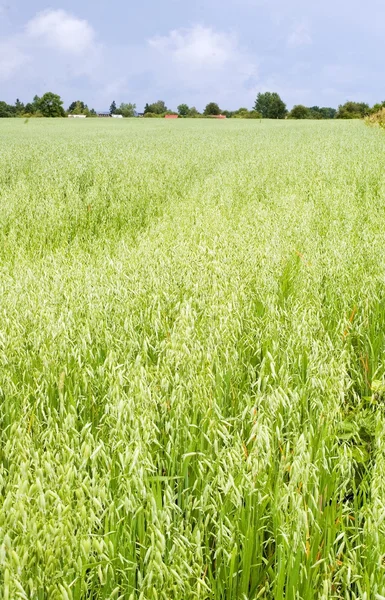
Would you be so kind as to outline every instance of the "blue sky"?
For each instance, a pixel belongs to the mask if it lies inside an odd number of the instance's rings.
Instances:
[[[367,4],[354,0],[326,0],[319,2],[300,0],[198,0],[192,3],[173,0],[134,3],[121,0],[106,2],[63,0],[0,0],[0,100],[13,101],[18,97],[26,103],[36,94],[53,91],[62,95],[66,105],[79,98],[98,110],[107,109],[112,101],[136,103],[139,110],[148,102],[164,99],[168,107],[175,109],[182,101],[201,109],[210,101],[217,101],[223,109],[234,109],[241,106],[252,107],[258,91],[278,91],[290,109],[293,104],[335,106],[349,99],[371,103],[385,100],[384,71],[385,41],[385,0],[373,0]]]

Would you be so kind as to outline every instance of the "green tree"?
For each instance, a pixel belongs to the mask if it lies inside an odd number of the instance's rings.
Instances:
[[[86,104],[82,101],[79,100],[72,102],[69,107],[67,112],[70,114],[84,114],[88,112],[88,108]]]
[[[323,119],[334,119],[336,115],[337,111],[335,108],[329,107],[321,107],[320,110],[320,114],[321,114]]]
[[[322,109],[318,106],[313,106],[309,108],[310,114],[310,115],[308,118],[316,120],[320,120],[324,118],[325,118],[322,113],[321,111]]]
[[[185,117],[189,115],[189,112],[190,110],[187,104],[180,104],[177,108],[178,114],[183,117]]]
[[[370,114],[375,114],[379,112],[382,108],[385,108],[385,101],[382,102],[374,104],[372,108],[370,110]]]
[[[117,110],[117,108],[115,100],[111,103],[109,111],[111,115],[114,114],[116,114]]]
[[[200,114],[198,110],[197,110],[195,106],[194,106],[189,109],[188,116],[191,118],[195,118],[199,116],[200,116]]]
[[[60,96],[51,92],[46,92],[41,98],[35,97],[34,101],[37,106],[39,112],[45,117],[64,117],[65,113],[63,107],[63,102],[60,97]]]
[[[310,109],[303,105],[295,105],[290,112],[288,116],[292,119],[307,119],[311,117],[311,113]]]
[[[25,105],[24,114],[34,114],[34,113],[36,109],[33,103],[28,103]]]
[[[128,103],[121,103],[119,107],[116,111],[116,114],[120,114],[124,117],[128,118],[129,117],[134,117],[135,115],[136,104]]]
[[[33,112],[35,113],[39,111],[40,97],[37,95],[35,95],[33,99],[32,106],[33,104],[34,110]]]
[[[259,93],[255,103],[254,110],[261,114],[263,118],[278,119],[284,119],[287,113],[286,105],[277,93],[265,92],[267,93]]]
[[[15,111],[17,115],[20,115],[24,113],[25,109],[25,107],[23,103],[17,98],[15,104]]]
[[[344,105],[339,105],[338,110],[336,114],[336,119],[349,119],[362,118],[368,115],[370,111],[369,105],[365,103],[359,103],[351,101],[347,101]]]
[[[220,115],[221,113],[221,111],[217,103],[213,102],[211,102],[206,105],[206,106],[203,114],[206,116],[211,116]]]
[[[15,116],[15,114],[12,109],[13,107],[5,102],[4,101],[0,101],[0,118],[7,118]]]
[[[85,106],[83,102],[78,101],[76,104],[73,114],[77,115],[81,115],[85,113],[87,110],[86,104]]]
[[[262,117],[261,113],[260,113],[255,110],[251,110],[250,112],[249,110],[245,118],[250,119],[261,119]]]
[[[27,103],[24,108],[23,114],[39,116],[42,116],[39,110],[39,104],[40,100],[39,96],[35,95],[32,102]]]
[[[334,119],[336,114],[336,109],[329,107],[325,107],[313,106],[309,108],[311,114],[310,117],[312,119]]]
[[[150,105],[147,103],[144,110],[144,113],[162,114],[167,112],[167,107],[164,101],[162,100],[158,100],[158,101]]]
[[[230,114],[231,117],[241,119],[258,119],[262,118],[261,114],[254,110],[249,111],[246,107],[241,107],[236,111]]]

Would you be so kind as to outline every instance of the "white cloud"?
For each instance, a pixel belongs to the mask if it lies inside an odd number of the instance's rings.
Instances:
[[[149,40],[149,45],[159,51],[169,55],[173,62],[182,66],[192,68],[214,69],[222,67],[228,62],[237,50],[237,41],[233,35],[220,32],[216,32],[212,29],[198,25],[189,29],[172,30],[168,36],[159,36]]]
[[[93,47],[95,40],[95,34],[93,29],[87,21],[78,18],[60,9],[58,10],[47,10],[37,14],[32,20],[27,23],[25,30],[27,35],[30,39],[38,41],[49,47],[68,53],[81,55],[86,51]]]
[[[202,105],[206,102],[213,99],[221,103],[230,104],[238,102],[237,98],[243,97],[246,101],[251,90],[255,86],[257,75],[257,64],[239,44],[236,34],[218,31],[198,24],[192,27],[173,30],[166,36],[158,36],[149,40],[149,47],[153,51],[150,60],[156,64],[155,74],[157,78],[157,86],[160,91],[171,89],[178,90],[181,86],[185,88],[192,102]],[[252,90],[251,97],[256,96]]]
[[[137,102],[138,106],[161,97],[174,108],[183,101],[202,109],[208,101],[218,102],[222,108],[235,108],[242,105],[252,106],[256,96],[256,85],[258,81],[258,63],[240,44],[236,34],[204,26],[199,24],[188,28],[175,29],[166,34],[132,45],[128,43],[107,47],[99,42],[95,31],[89,22],[60,9],[41,12],[28,21],[22,29],[0,42],[0,82],[5,81],[12,97],[17,95],[27,101],[29,96],[51,90],[61,94],[67,103],[80,96],[91,105],[101,109],[108,107],[112,100]]]
[[[20,68],[26,65],[30,60],[29,56],[20,49],[16,41],[11,39],[0,42],[0,81],[5,81],[9,79],[20,70]]]
[[[296,48],[298,47],[312,44],[312,38],[308,28],[304,23],[297,25],[288,38],[287,43],[290,48]]]
[[[24,82],[36,81],[37,88],[48,88],[58,84],[64,85],[68,81],[76,77],[85,76],[93,80],[102,60],[102,46],[97,43],[95,33],[91,25],[86,21],[78,18],[62,10],[48,10],[38,14],[27,23],[21,31],[7,37],[0,42],[0,82],[9,81],[16,81],[20,85],[21,77]]]

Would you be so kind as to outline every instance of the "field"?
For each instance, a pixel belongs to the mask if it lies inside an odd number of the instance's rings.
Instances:
[[[0,126],[0,598],[44,600],[117,599],[138,600],[376,599],[385,597],[385,135],[358,122],[160,121],[1,120]]]

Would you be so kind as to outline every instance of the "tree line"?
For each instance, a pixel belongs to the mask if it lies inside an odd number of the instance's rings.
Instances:
[[[275,119],[348,119],[363,118],[376,113],[385,107],[385,101],[378,103],[371,107],[366,103],[349,101],[335,109],[330,107],[295,105],[289,112],[285,103],[276,92],[259,93],[252,109],[242,107],[234,111],[221,109],[217,103],[213,102],[208,103],[201,114],[194,106],[190,107],[186,104],[179,104],[176,112],[168,109],[164,101],[160,100],[151,104],[146,103],[143,113],[137,113],[135,103],[121,103],[118,107],[115,101],[112,102],[109,111],[110,115],[120,115],[124,117],[143,116],[147,118],[158,118],[170,114],[175,114],[183,118],[191,118],[214,117],[222,114],[228,118],[235,118],[258,119],[262,118]],[[84,115],[88,117],[96,117],[97,113],[93,108],[89,108],[83,101],[78,100],[71,103],[66,110],[60,96],[51,92],[47,92],[41,97],[36,95],[30,103],[25,104],[18,99],[13,106],[0,100],[0,118],[19,117],[65,117],[69,115]]]

